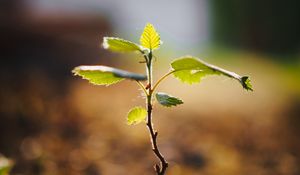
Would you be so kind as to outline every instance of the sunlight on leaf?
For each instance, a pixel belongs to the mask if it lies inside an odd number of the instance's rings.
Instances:
[[[120,52],[130,52],[141,51],[140,46],[130,41],[119,38],[113,37],[104,37],[103,40],[103,48],[106,49],[113,51]]]
[[[130,125],[138,124],[146,120],[147,114],[147,113],[146,109],[145,109],[141,107],[136,107],[132,108],[128,113],[127,118],[127,124]]]
[[[145,27],[140,39],[140,42],[142,46],[151,50],[153,50],[159,48],[161,44],[160,36],[156,31],[153,25],[149,23],[147,23],[147,25]]]
[[[141,75],[114,68],[105,66],[79,66],[75,68],[74,68],[72,72],[76,75],[80,76],[84,79],[88,80],[91,83],[97,85],[109,85],[114,84],[123,80],[124,79],[138,80],[139,81],[145,80],[148,78],[144,75]]]
[[[253,91],[252,90],[252,86],[250,82],[250,79],[246,76],[241,76],[237,74],[218,67],[205,62],[195,57],[190,56],[187,56],[177,59],[171,63],[171,67],[172,67],[174,72],[173,75],[177,78],[184,83],[192,84],[195,83],[199,83],[203,77],[207,76],[208,75],[224,75],[228,77],[233,78],[239,81],[243,87],[244,89]]]
[[[183,101],[178,98],[172,96],[162,92],[158,92],[157,94],[156,92],[156,98],[159,103],[164,106],[168,107],[175,106],[181,104],[183,104]]]

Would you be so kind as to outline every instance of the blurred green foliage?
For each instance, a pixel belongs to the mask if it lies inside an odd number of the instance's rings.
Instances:
[[[235,0],[220,1],[216,0],[212,0],[211,3],[212,28],[214,40],[228,47],[240,48],[265,53],[283,55],[292,55],[299,54],[300,39],[299,35],[300,27],[300,13],[299,11],[300,1],[291,0],[281,1],[277,1],[267,0],[263,1],[257,0],[245,0],[241,1]]]
[[[9,173],[13,166],[13,162],[10,160],[4,157],[5,156],[0,156],[0,175],[9,175]]]

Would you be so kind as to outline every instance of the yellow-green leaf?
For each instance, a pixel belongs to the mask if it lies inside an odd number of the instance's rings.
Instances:
[[[109,85],[114,84],[123,80],[124,79],[128,79],[141,81],[146,79],[148,78],[144,75],[137,74],[122,70],[106,66],[79,66],[75,68],[71,71],[76,75],[81,76],[82,78],[87,80],[91,83],[97,85]]]
[[[180,80],[185,83],[191,84],[195,83],[199,83],[204,76],[211,75],[224,75],[228,77],[233,78],[239,81],[243,87],[244,89],[253,91],[252,90],[252,86],[248,77],[249,76],[241,76],[237,74],[210,64],[203,61],[197,58],[190,56],[187,56],[177,59],[171,63],[171,67],[173,68],[173,75]]]
[[[140,42],[142,46],[151,50],[158,49],[160,47],[161,43],[160,36],[156,31],[153,25],[149,23],[147,23],[141,36],[140,41]]]
[[[130,52],[141,51],[140,47],[139,45],[134,43],[130,41],[119,38],[111,37],[104,37],[103,40],[103,48],[113,51],[118,52]]]
[[[136,107],[132,108],[128,113],[127,118],[127,124],[130,125],[138,124],[144,121],[146,121],[147,113],[146,109],[145,109],[142,107]]]

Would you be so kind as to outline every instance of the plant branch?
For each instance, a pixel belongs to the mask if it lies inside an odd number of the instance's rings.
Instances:
[[[177,71],[174,70],[169,72],[163,76],[157,81],[153,87],[153,89],[151,90],[155,91],[155,90],[160,83],[166,78],[173,73]]]
[[[137,84],[138,84],[145,94],[147,97],[148,95],[148,93],[145,87],[140,81],[136,80]]]
[[[148,59],[147,55],[144,51],[140,51],[143,56],[145,60],[145,63],[148,63]]]
[[[152,96],[153,92],[152,85],[152,51],[149,52],[148,58],[149,62],[147,64],[147,71],[148,81],[148,85],[147,102],[146,100],[147,106],[147,124],[146,124],[150,133],[150,136],[152,145],[152,149],[154,153],[160,161],[160,165],[156,164],[155,165],[154,167],[157,174],[158,175],[164,175],[168,166],[168,163],[160,152],[158,147],[157,144],[157,140],[158,132],[156,131],[154,131],[152,120],[152,108],[153,110],[152,101]]]

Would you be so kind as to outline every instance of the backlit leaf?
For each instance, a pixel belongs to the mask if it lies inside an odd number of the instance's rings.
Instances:
[[[110,85],[121,81],[124,79],[136,80],[140,81],[148,79],[145,75],[141,75],[114,68],[105,66],[77,66],[79,67],[75,67],[72,71],[75,75],[81,76],[82,78],[87,80],[91,83],[97,85]]]
[[[140,46],[130,41],[119,38],[111,37],[104,37],[103,40],[103,48],[108,49],[112,51],[121,52],[128,52],[141,51]]]
[[[164,106],[168,107],[175,106],[181,104],[183,104],[183,101],[177,98],[162,92],[158,92],[157,94],[156,92],[156,98],[159,103]]]
[[[127,124],[130,125],[139,124],[141,122],[146,121],[147,113],[146,109],[145,109],[141,107],[136,107],[132,108],[128,113],[127,118]]]
[[[177,78],[184,83],[192,84],[195,83],[199,83],[204,76],[211,75],[224,75],[228,77],[233,78],[239,81],[243,87],[244,89],[253,91],[252,90],[252,86],[250,82],[250,79],[246,76],[241,76],[237,74],[218,67],[205,62],[197,58],[190,56],[187,56],[177,59],[171,63],[171,67],[172,67],[174,72],[173,75]]]
[[[153,50],[159,48],[161,44],[160,36],[156,31],[153,25],[149,23],[147,23],[147,25],[145,27],[140,39],[140,42],[142,46],[151,50]]]

